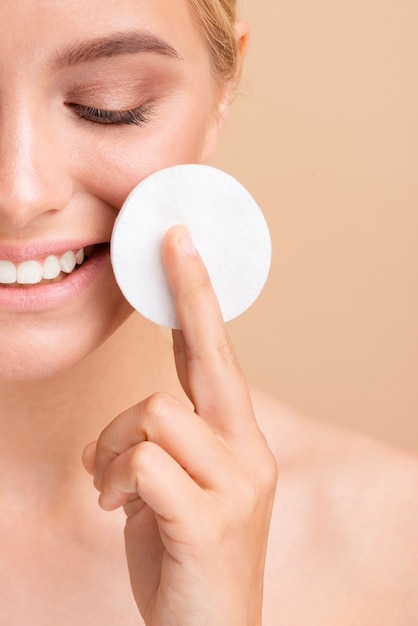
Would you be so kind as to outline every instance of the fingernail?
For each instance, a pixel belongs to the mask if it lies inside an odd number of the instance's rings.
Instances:
[[[189,230],[185,229],[180,239],[180,244],[183,251],[189,256],[196,256],[197,252],[196,248],[195,247]]]

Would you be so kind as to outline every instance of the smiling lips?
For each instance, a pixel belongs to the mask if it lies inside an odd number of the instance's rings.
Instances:
[[[28,286],[43,283],[58,282],[63,278],[76,270],[92,252],[94,246],[89,246],[75,251],[69,250],[58,256],[54,255],[50,255],[43,259],[27,260],[19,263],[15,263],[9,260],[0,260],[0,285],[19,286],[25,285]]]

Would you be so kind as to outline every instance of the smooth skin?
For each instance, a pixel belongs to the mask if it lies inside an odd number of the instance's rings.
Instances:
[[[2,243],[18,246],[66,240],[96,244],[109,241],[117,212],[134,186],[149,174],[174,164],[206,161],[213,153],[222,122],[221,112],[230,87],[220,90],[213,77],[206,42],[195,25],[185,0],[132,0],[83,2],[79,0],[49,1],[7,0],[0,5],[0,168],[0,234]],[[14,335],[14,342],[1,341],[5,348],[0,358],[0,376],[17,379],[52,376],[73,367],[100,345],[131,315],[132,310],[121,296],[109,265],[89,291],[63,306],[50,310],[17,316],[14,312],[0,311],[0,340]],[[135,33],[150,33],[174,49],[176,54],[157,52],[132,52],[95,57],[87,52],[97,48],[104,39]],[[140,111],[144,121],[139,124],[99,123],[100,115],[90,113],[91,109],[102,111]]]
[[[95,455],[87,449],[84,462],[94,471],[102,508],[109,510],[123,505],[128,515],[125,537],[133,595],[147,625],[194,624],[261,624],[264,563],[277,466],[256,423],[249,392],[225,333],[217,302],[199,257],[182,229],[170,233],[162,251],[184,331],[174,336],[175,365],[170,347],[157,328],[133,313],[115,284],[109,260],[95,282],[68,301],[39,310],[0,310],[0,334],[4,347],[0,359],[0,386],[4,416],[1,428],[2,476],[8,476],[2,496],[9,512],[4,524],[25,518],[18,535],[10,543],[15,571],[11,581],[3,570],[2,587],[8,599],[8,623],[21,623],[27,610],[20,605],[22,594],[31,608],[31,623],[70,622],[72,603],[62,607],[57,583],[72,591],[94,562],[87,547],[101,538],[93,553],[107,555],[109,544],[118,556],[107,586],[121,579],[127,587],[114,604],[115,615],[100,609],[100,598],[75,603],[87,621],[108,619],[139,620],[131,605],[120,611],[128,588],[126,576],[114,576],[123,561],[119,517],[115,535],[91,508],[79,467],[82,447],[100,434]],[[214,80],[208,48],[185,3],[172,0],[39,2],[21,0],[0,5],[0,100],[1,122],[0,241],[13,261],[24,248],[31,259],[38,246],[64,240],[95,244],[109,241],[115,215],[131,188],[149,173],[176,163],[205,161],[212,154],[232,87]],[[104,580],[99,568],[84,589]],[[113,42],[113,51],[102,54],[104,40]],[[141,123],[116,123],[128,115]],[[245,29],[236,31],[244,43]],[[70,562],[65,574],[59,564]]]
[[[116,626],[203,626],[371,626],[411,626],[417,622],[418,463],[415,457],[321,424],[248,387],[226,334],[206,271],[181,225],[168,233],[162,251],[184,331],[175,333],[173,346],[161,330],[131,311],[118,289],[108,262],[94,282],[70,301],[35,312],[0,309],[0,538],[0,621],[8,626]],[[118,209],[133,186],[151,172],[176,163],[205,162],[212,157],[233,84],[221,89],[211,73],[207,45],[182,0],[6,0],[0,2],[0,257],[4,245],[17,251],[59,241],[108,242]],[[136,53],[91,59],[73,53],[79,45],[133,29],[147,30],[173,47],[178,54]],[[86,108],[120,112],[146,104],[147,121],[140,125],[102,124],[86,117]],[[236,30],[242,48],[246,47],[245,27]],[[84,464],[93,476],[100,498],[80,460],[84,448]]]

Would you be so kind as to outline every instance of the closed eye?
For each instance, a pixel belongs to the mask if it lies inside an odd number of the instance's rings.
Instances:
[[[149,121],[153,111],[150,102],[135,108],[127,110],[112,110],[100,109],[93,107],[69,102],[65,104],[70,107],[80,119],[86,120],[94,123],[112,125],[135,125],[139,126],[143,125]]]

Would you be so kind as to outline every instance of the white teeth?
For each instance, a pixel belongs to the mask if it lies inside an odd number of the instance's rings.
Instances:
[[[12,262],[4,260],[0,260],[0,283],[7,284],[11,284],[16,282],[17,275],[17,271],[16,267]]]
[[[42,268],[41,264],[36,261],[26,261],[20,264],[17,269],[17,282],[21,284],[35,284],[40,282],[43,278],[42,273]]]
[[[63,255],[61,256],[60,261],[61,270],[66,273],[71,273],[75,267],[76,265],[76,257],[73,251],[68,251]]]
[[[79,266],[80,265],[83,263],[84,259],[84,249],[82,248],[75,254],[76,262]]]
[[[17,284],[28,285],[40,283],[43,280],[53,280],[59,277],[61,273],[71,274],[77,265],[81,265],[88,255],[87,251],[91,252],[94,246],[89,246],[89,250],[82,248],[75,252],[70,250],[58,257],[54,255],[50,255],[42,261],[32,260],[28,260],[19,264],[6,260],[0,260],[0,284],[7,285]]]
[[[60,274],[61,270],[61,266],[60,262],[56,256],[50,255],[45,259],[43,269],[43,279],[54,279]]]

